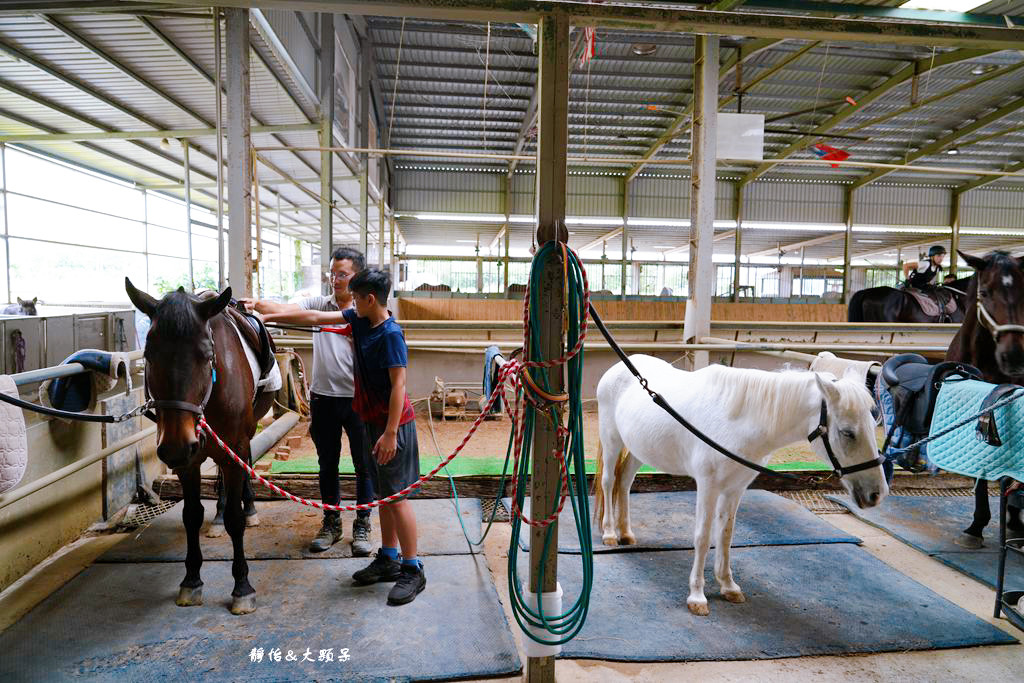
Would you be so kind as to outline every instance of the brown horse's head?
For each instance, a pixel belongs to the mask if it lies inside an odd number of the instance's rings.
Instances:
[[[991,336],[995,344],[995,361],[1000,372],[1009,377],[1024,375],[1024,269],[1024,259],[1019,259],[1001,251],[994,251],[983,258],[972,256],[959,252],[969,266],[976,271],[975,281],[968,292],[969,306],[973,304],[978,325]]]
[[[150,397],[157,401],[158,442],[157,455],[171,469],[187,468],[193,465],[201,444],[196,434],[198,415],[188,409],[187,405],[201,406],[209,396],[215,379],[215,350],[209,321],[226,307],[231,297],[230,286],[218,296],[201,299],[187,293],[181,288],[167,294],[160,301],[137,289],[125,278],[125,288],[132,303],[152,320],[152,324],[146,339],[144,355],[146,362],[146,384]],[[184,404],[176,407],[165,402]]]

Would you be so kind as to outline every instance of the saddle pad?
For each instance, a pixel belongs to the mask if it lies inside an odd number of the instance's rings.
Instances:
[[[5,403],[0,403],[0,494],[12,489],[21,482],[27,467],[27,447],[26,428],[22,408]],[[13,398],[19,398],[19,393],[13,379],[8,375],[0,375],[0,391]]]
[[[271,370],[264,379],[260,381],[260,364],[255,352],[246,341],[234,321],[230,321],[232,328],[238,337],[246,356],[255,387],[254,402],[256,395],[262,392],[275,392],[282,388],[283,381],[279,365],[275,360]]]
[[[993,480],[1006,476],[1024,481],[1024,398],[994,411],[995,419],[1003,445],[999,447],[990,446],[976,437],[976,420],[929,443],[928,450],[929,457],[935,465],[945,470],[974,478]],[[974,380],[944,382],[938,395],[929,434],[936,434],[944,428],[979,412],[983,402],[996,385]]]
[[[914,298],[926,316],[938,318],[940,315],[939,303],[929,294],[913,288],[908,288],[904,289]],[[944,312],[950,315],[956,311],[956,301],[951,297],[944,305]]]

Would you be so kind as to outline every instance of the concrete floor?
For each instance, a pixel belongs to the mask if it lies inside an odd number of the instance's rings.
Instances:
[[[558,660],[555,671],[559,681],[671,681],[680,680],[721,681],[796,681],[813,680],[848,681],[1018,681],[1024,679],[1024,645],[1014,645],[917,652],[750,661],[649,664],[630,664],[583,660]],[[991,619],[994,591],[947,567],[848,514],[828,514],[827,521],[864,540],[865,550],[980,618],[1023,640],[1024,634],[1004,621]],[[62,549],[0,595],[0,630],[7,628],[123,538],[123,534],[88,535]],[[505,596],[507,551],[510,534],[509,525],[495,525],[483,546],[509,622],[515,624]],[[525,663],[520,635],[513,631]],[[519,677],[499,680],[520,681]]]

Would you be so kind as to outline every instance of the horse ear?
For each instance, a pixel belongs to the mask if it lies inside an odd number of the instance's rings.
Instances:
[[[822,378],[822,376],[818,373],[814,373],[816,382],[827,403],[835,403],[839,401],[840,395],[838,390],[831,381]]]
[[[28,302],[26,302],[19,297],[17,297],[17,300],[18,304],[23,306]]]
[[[228,286],[220,295],[215,298],[204,299],[195,304],[197,314],[204,320],[209,320],[224,310],[231,300],[232,289]]]
[[[127,276],[125,279],[125,289],[131,301],[135,307],[149,317],[152,318],[155,312],[158,302],[155,298],[144,292],[135,288]]]
[[[981,271],[987,268],[989,264],[988,258],[975,257],[958,250],[957,252],[971,268],[977,271]]]
[[[34,297],[31,303],[34,304],[36,304],[38,301],[38,297]]]

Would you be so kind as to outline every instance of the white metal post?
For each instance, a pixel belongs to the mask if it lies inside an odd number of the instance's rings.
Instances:
[[[320,105],[321,125],[320,138],[322,147],[329,147],[333,145],[334,95],[335,54],[334,45],[334,15],[330,13],[320,13]],[[321,175],[320,192],[321,226],[320,244],[321,258],[321,270],[325,272],[330,268],[330,258],[333,251],[333,192],[332,188],[333,168],[333,153],[324,149],[321,153]],[[326,294],[331,293],[331,283],[321,283],[321,291]]]
[[[716,148],[719,69],[719,37],[714,35],[697,35],[695,50],[695,102],[692,127],[691,214],[689,249],[690,262],[688,275],[689,295],[686,305],[684,327],[684,341],[695,342],[710,334],[710,321],[712,298],[716,289],[715,267],[712,260],[716,180]],[[694,351],[694,369],[705,367],[709,361],[708,351]]]
[[[223,117],[222,54],[222,40],[220,14],[219,8],[212,8],[214,29],[215,71],[216,137],[216,154],[217,168],[216,175],[217,197],[217,245],[218,267],[218,289],[223,290],[227,285],[226,277],[224,244],[224,190],[223,165],[224,153],[223,148],[224,140]]]
[[[183,152],[184,192],[185,198],[186,220],[186,229],[188,244],[188,273],[190,286],[189,291],[195,293],[195,283],[193,257],[192,223],[191,208],[191,191],[189,150],[190,146],[188,138],[181,140]]]
[[[228,280],[235,297],[251,296],[252,261],[251,224],[251,196],[252,180],[250,124],[250,114],[249,9],[225,9],[226,27],[228,156],[229,180]]]

